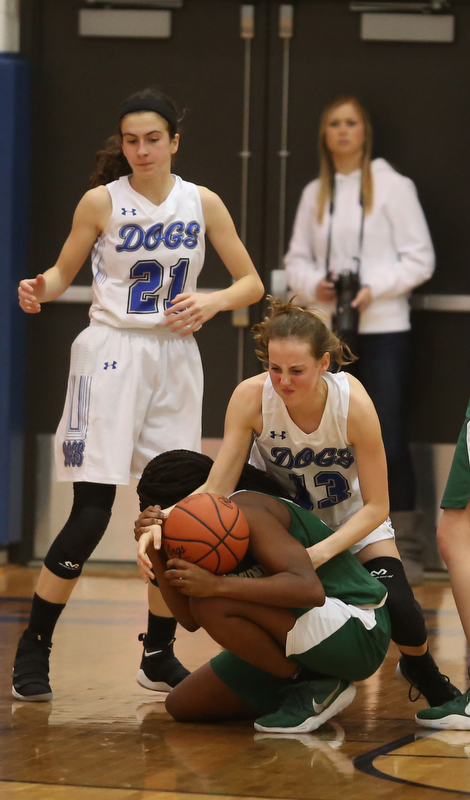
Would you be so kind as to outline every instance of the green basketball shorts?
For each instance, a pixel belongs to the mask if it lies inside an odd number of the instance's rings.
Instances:
[[[390,641],[390,622],[388,612],[385,606],[374,609],[366,609],[347,604],[336,598],[327,597],[324,606],[313,608],[298,618],[293,628],[287,635],[286,654],[289,660],[314,672],[351,681],[358,681],[366,679],[378,669],[385,657]]]
[[[323,606],[312,609],[301,616],[287,636],[286,655],[289,660],[314,672],[353,681],[363,680],[373,674],[380,666],[386,654],[390,641],[390,621],[386,606],[376,609],[363,609],[348,605],[334,598],[328,598]],[[250,664],[227,651],[223,651],[210,661],[214,673],[230,688],[261,715],[270,713],[279,707],[279,693],[290,681],[278,678]]]

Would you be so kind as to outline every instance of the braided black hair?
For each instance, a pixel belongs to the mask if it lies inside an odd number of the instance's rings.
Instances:
[[[191,451],[181,449],[166,452],[154,458],[145,468],[137,487],[141,510],[144,510],[147,506],[157,504],[164,508],[175,504],[194,491],[206,481],[213,463],[209,456]],[[245,464],[236,488],[265,493],[289,499],[288,493],[272,478],[266,473],[248,464]]]

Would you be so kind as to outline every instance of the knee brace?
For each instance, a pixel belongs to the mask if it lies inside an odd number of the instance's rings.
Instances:
[[[416,647],[423,645],[427,639],[427,634],[422,610],[419,604],[415,599],[411,588],[406,578],[402,563],[399,559],[392,557],[379,557],[370,560],[363,565],[373,577],[377,578],[388,590],[387,606],[391,622],[391,638],[398,645]]]
[[[74,483],[74,500],[70,516],[61,532],[57,536],[50,548],[44,561],[45,566],[54,574],[62,579],[74,579],[80,575],[83,565],[98,545],[108,525],[115,496],[116,489],[115,485],[83,483]]]

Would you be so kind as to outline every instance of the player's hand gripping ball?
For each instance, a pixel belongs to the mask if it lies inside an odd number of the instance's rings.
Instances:
[[[247,521],[241,510],[229,499],[213,493],[191,495],[179,502],[170,513],[163,527],[162,543],[168,558],[181,558],[197,565],[215,574],[220,575],[231,572],[242,559],[247,551],[249,539],[249,529]]]

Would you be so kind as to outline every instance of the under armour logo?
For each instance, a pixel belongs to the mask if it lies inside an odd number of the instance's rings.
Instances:
[[[107,360],[105,363],[104,361],[104,365],[103,369],[106,370],[107,370],[110,366],[113,370],[117,368],[117,363],[118,362],[114,361],[110,364]]]
[[[286,437],[286,433],[287,432],[283,431],[280,433],[276,433],[275,431],[271,431],[270,434],[271,438],[275,439],[277,437],[281,438],[283,441]]]
[[[72,570],[76,570],[80,569],[80,564],[74,564],[70,561],[67,561],[63,563],[59,561],[59,565],[64,567],[67,569]]]
[[[124,215],[124,216],[128,213],[134,215],[132,216],[136,216],[137,214],[137,212],[135,208],[129,209],[125,209],[123,206],[122,208],[122,215]]]
[[[370,572],[371,576],[378,578],[382,578],[387,577],[392,579],[393,575],[389,574],[385,568],[382,568],[378,570],[373,570]]]

